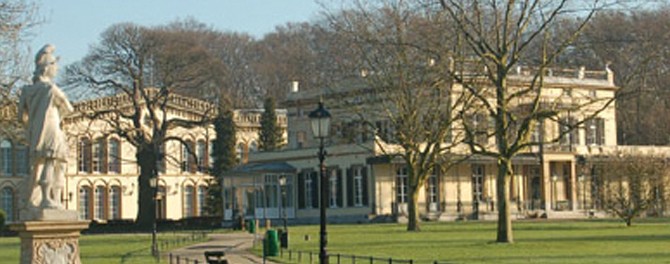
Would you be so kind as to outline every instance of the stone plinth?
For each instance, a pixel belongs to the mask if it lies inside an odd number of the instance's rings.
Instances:
[[[88,228],[89,221],[27,221],[10,225],[11,230],[18,232],[21,242],[21,252],[20,263],[23,264],[80,264],[79,239],[81,230]]]

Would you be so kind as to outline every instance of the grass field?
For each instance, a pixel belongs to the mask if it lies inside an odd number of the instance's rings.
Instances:
[[[150,247],[151,245],[151,234],[139,233],[137,234],[83,235],[80,240],[81,263],[109,264],[128,263],[137,264],[150,263],[156,263],[151,255]],[[18,237],[5,237],[0,239],[0,263],[19,263],[20,242]],[[163,233],[158,235],[158,241],[174,240],[180,238],[190,235],[190,233]],[[179,247],[187,245],[186,243],[178,246]]]
[[[516,244],[494,244],[496,225],[492,222],[469,222],[423,223],[421,233],[406,233],[404,225],[394,224],[364,225],[328,225],[328,251],[331,255],[340,254],[371,256],[384,258],[413,259],[415,264],[432,263],[436,260],[442,263],[626,263],[670,263],[670,224],[667,219],[638,222],[627,228],[622,222],[608,221],[562,221],[558,222],[538,221],[529,222],[519,221],[514,223]],[[289,227],[290,237],[290,249],[297,250],[318,252],[319,234],[319,225],[312,226]],[[310,235],[310,241],[304,241],[305,235]],[[348,259],[342,263],[351,263]]]
[[[401,259],[413,259],[415,264],[430,264],[437,260],[441,263],[634,263],[670,263],[670,219],[637,221],[632,227],[626,227],[622,222],[600,220],[595,221],[519,221],[514,223],[516,244],[495,244],[495,222],[468,222],[422,223],[423,232],[406,233],[404,225],[392,224],[328,225],[328,251],[331,255],[342,254]],[[83,235],[80,241],[82,263],[155,263],[150,254],[151,234],[116,234],[112,235]],[[319,225],[290,227],[290,249],[295,250],[318,252]],[[18,263],[19,253],[19,238],[0,238],[0,263]],[[159,241],[170,240],[187,235],[186,233],[164,233],[159,234]],[[309,242],[304,239],[305,235],[310,237]],[[343,259],[342,264],[351,263]],[[330,262],[336,264],[334,257]],[[357,263],[370,263],[366,261]]]

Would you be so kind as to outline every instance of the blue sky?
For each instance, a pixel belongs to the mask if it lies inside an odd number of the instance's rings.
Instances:
[[[221,31],[229,31],[246,32],[260,39],[264,34],[273,31],[275,26],[284,24],[288,22],[299,22],[308,21],[316,17],[321,10],[320,5],[313,0],[131,0],[37,0],[41,15],[46,21],[36,29],[30,46],[33,53],[40,49],[46,43],[55,44],[57,55],[61,57],[61,66],[80,60],[86,54],[90,45],[98,42],[100,34],[110,25],[121,22],[132,22],[142,25],[150,26],[166,24],[177,19],[182,19],[192,17]]]

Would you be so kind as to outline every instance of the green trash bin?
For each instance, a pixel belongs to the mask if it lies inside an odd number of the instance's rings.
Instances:
[[[264,244],[264,252],[265,256],[278,256],[279,254],[279,248],[280,248],[277,230],[271,229],[266,231],[266,234]]]
[[[256,230],[255,220],[253,219],[249,219],[247,222],[247,229],[249,233],[254,234]]]

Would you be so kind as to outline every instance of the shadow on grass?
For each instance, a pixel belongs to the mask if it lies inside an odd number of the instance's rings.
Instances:
[[[478,257],[471,257],[457,258],[450,260],[438,260],[439,264],[448,263],[467,263],[474,262],[497,263],[566,263],[611,263],[613,259],[617,260],[614,262],[643,262],[651,260],[658,260],[658,263],[665,263],[670,257],[670,252],[668,253],[631,253],[619,254],[597,255],[548,255],[526,256],[512,256]],[[429,260],[415,260],[415,262],[429,261]]]
[[[612,241],[629,242],[652,241],[670,241],[670,235],[604,235],[600,236],[582,236],[560,237],[524,238],[519,240],[525,242],[546,242],[565,241],[563,242],[572,241],[584,241],[588,242],[599,241],[606,241],[610,242]]]

